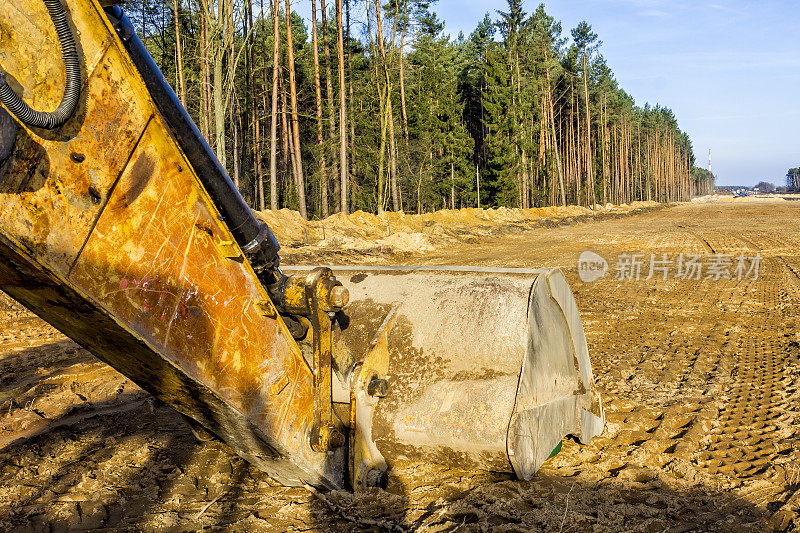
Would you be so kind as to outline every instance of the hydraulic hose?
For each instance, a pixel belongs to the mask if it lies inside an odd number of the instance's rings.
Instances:
[[[269,286],[284,278],[279,269],[278,243],[269,227],[257,219],[219,161],[137,35],[132,24],[119,6],[106,7],[105,11],[146,86],[155,105],[168,125],[178,144],[195,170],[197,175],[227,224],[237,242],[264,284]]]
[[[0,101],[23,123],[28,126],[49,129],[54,129],[60,127],[73,115],[80,97],[80,83],[81,79],[79,58],[72,33],[67,20],[67,15],[59,0],[44,0],[59,39],[66,73],[66,81],[63,98],[58,107],[53,112],[43,112],[34,110],[20,98],[8,84],[5,78],[5,72],[0,70]]]

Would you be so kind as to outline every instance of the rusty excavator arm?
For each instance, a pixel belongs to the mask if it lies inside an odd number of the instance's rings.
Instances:
[[[393,459],[423,460],[461,467],[513,472],[528,480],[568,433],[585,442],[603,430],[604,418],[574,297],[558,269],[501,269],[466,267],[382,267],[280,268],[278,243],[269,227],[254,215],[162,75],[121,8],[92,0],[0,0],[0,236],[0,288],[133,381],[230,445],[232,449],[283,484],[331,488],[384,486]]]

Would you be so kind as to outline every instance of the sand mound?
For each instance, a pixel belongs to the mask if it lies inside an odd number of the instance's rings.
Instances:
[[[736,197],[731,195],[719,194],[712,194],[694,198],[692,200],[693,203],[745,203],[768,202],[785,202],[791,199],[800,199],[800,195],[787,194],[781,195],[766,195],[752,196]]]
[[[421,233],[409,233],[403,232],[393,234],[379,241],[384,246],[389,247],[392,251],[401,252],[427,252],[435,249],[425,234]]]
[[[627,205],[596,205],[593,210],[582,206],[554,206],[524,209],[503,207],[486,209],[481,208],[447,209],[421,214],[407,214],[403,212],[385,212],[376,214],[360,211],[347,215],[336,213],[322,220],[305,221],[296,211],[285,209],[274,211],[255,212],[258,217],[269,224],[279,241],[286,247],[310,246],[315,248],[363,251],[376,249],[404,253],[419,253],[430,252],[440,245],[489,235],[495,232],[546,219],[590,216],[607,213],[622,213],[661,205],[656,202],[645,202],[637,201]]]

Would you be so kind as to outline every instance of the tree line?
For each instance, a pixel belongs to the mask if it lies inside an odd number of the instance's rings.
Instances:
[[[800,192],[800,167],[796,168],[790,168],[787,173],[786,177],[786,181],[787,189],[792,192]]]
[[[131,0],[126,9],[148,49],[247,200],[258,209],[290,207],[305,217],[325,217],[334,212],[399,210],[421,212],[444,208],[505,206],[512,207],[630,202],[636,200],[679,201],[712,191],[713,175],[696,167],[690,139],[680,128],[671,109],[639,105],[621,88],[599,50],[601,43],[589,24],[583,21],[567,35],[541,4],[532,14],[525,13],[521,0],[508,0],[507,10],[486,16],[469,36],[450,37],[432,7],[435,0],[311,0],[312,18],[309,28],[287,0]]]

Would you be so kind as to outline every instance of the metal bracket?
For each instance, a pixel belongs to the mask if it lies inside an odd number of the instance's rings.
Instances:
[[[229,259],[240,260],[243,256],[242,251],[236,242],[231,240],[219,240],[216,244],[224,256]]]
[[[314,451],[327,453],[345,444],[345,437],[334,422],[333,413],[332,384],[332,324],[336,312],[340,311],[349,301],[349,293],[334,276],[331,268],[319,267],[304,276],[284,277],[274,291],[275,301],[288,326],[299,317],[306,317],[311,325],[311,340],[313,355],[310,364],[313,374],[313,394],[314,418],[310,436],[310,445]],[[302,338],[307,335],[305,327],[292,332],[295,338]]]
[[[355,374],[351,396],[351,464],[350,479],[351,485],[356,491],[375,486],[386,488],[388,464],[374,442],[372,434],[372,418],[379,399],[386,395],[386,378],[389,367],[389,355],[388,336],[394,326],[399,305],[397,303],[384,319],[376,337],[371,344],[371,349]]]
[[[311,445],[314,450],[320,452],[327,452],[344,444],[344,434],[333,424],[332,387],[332,338],[331,327],[334,308],[331,304],[333,288],[342,285],[334,279],[331,269],[319,268],[311,272],[305,279],[305,295],[307,306],[310,311],[309,319],[312,326],[313,367],[314,377],[313,391],[314,413],[314,422],[311,433]]]

